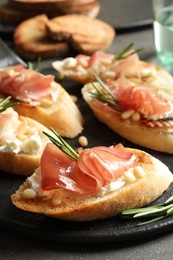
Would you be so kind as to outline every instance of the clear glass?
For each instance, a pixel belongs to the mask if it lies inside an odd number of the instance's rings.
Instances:
[[[154,32],[154,39],[155,49],[158,57],[162,63],[171,67],[173,67],[173,0],[153,0],[153,4],[154,20],[153,24]]]

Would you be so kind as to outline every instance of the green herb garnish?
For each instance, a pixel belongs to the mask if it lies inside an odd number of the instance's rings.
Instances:
[[[104,89],[105,93],[105,94],[97,88],[93,82],[92,81],[93,87],[94,87],[96,91],[95,93],[91,92],[90,93],[93,97],[104,103],[106,103],[112,107],[118,110],[119,110],[119,102],[115,96],[112,92],[100,78],[96,75],[94,75],[95,78],[102,88]]]
[[[162,219],[167,217],[172,214],[173,214],[173,195],[163,203],[152,206],[142,208],[138,208],[129,210],[122,211],[119,215],[121,218],[130,219],[134,219],[141,218],[146,219],[148,218],[150,220],[147,220],[136,225],[139,226],[151,223]]]
[[[126,53],[131,49],[134,44],[135,43],[132,43],[130,44],[121,52],[117,55],[116,54],[112,61],[112,63],[116,62],[118,60],[123,59],[136,53],[140,52],[140,51],[144,49],[142,48],[140,48],[131,52],[127,55]]]
[[[10,96],[5,99],[0,98],[0,113],[6,110],[7,108],[12,107],[13,107],[19,104],[19,102],[10,103],[11,96]]]
[[[43,131],[44,134],[49,138],[52,143],[56,145],[59,149],[68,155],[72,158],[76,160],[78,160],[79,156],[75,150],[66,142],[65,141],[53,128],[50,128],[54,135],[55,136],[50,135],[50,134]]]
[[[42,57],[39,57],[34,66],[33,63],[29,61],[27,64],[27,68],[31,70],[37,70],[40,64],[41,58]]]

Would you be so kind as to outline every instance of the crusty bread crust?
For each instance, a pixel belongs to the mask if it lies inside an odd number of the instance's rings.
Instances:
[[[84,15],[76,14],[70,14],[61,16],[51,19],[47,22],[47,26],[49,33],[53,40],[60,41],[67,41],[78,51],[85,54],[90,54],[98,50],[104,50],[109,47],[113,40],[115,36],[115,30],[111,26],[104,22],[98,19],[93,19]]]
[[[138,145],[152,149],[158,151],[173,154],[173,123],[172,125],[173,120],[169,120],[168,122],[161,122],[163,123],[162,127],[156,123],[155,125],[148,125],[139,121],[135,121],[130,118],[125,120],[121,118],[121,113],[113,110],[109,113],[105,113],[97,107],[96,103],[94,102],[90,93],[94,91],[92,84],[88,83],[82,89],[82,94],[85,101],[87,102],[97,119],[108,126],[110,128],[117,133],[128,140]]]
[[[43,59],[62,56],[67,54],[69,50],[69,47],[67,43],[63,42],[55,42],[51,40],[47,34],[46,24],[48,20],[48,17],[44,14],[42,14],[29,19],[19,24],[16,28],[13,36],[15,45],[16,51],[19,55],[25,59],[33,60],[38,58],[40,57]]]
[[[84,197],[76,196],[67,191],[63,191],[62,203],[58,206],[53,206],[50,197],[37,197],[33,199],[25,199],[22,197],[22,193],[26,188],[30,187],[29,182],[26,180],[16,192],[16,193],[11,196],[12,202],[15,206],[23,210],[37,213],[60,219],[76,221],[88,221],[98,219],[102,219],[114,216],[124,210],[141,207],[148,204],[153,201],[163,193],[169,186],[173,180],[173,175],[165,165],[161,162],[145,152],[135,149],[126,148],[128,149],[139,157],[138,165],[142,166],[145,173],[144,177],[138,179],[134,182],[127,182],[124,186],[117,190],[106,194],[102,197],[95,195]]]
[[[45,146],[49,140],[43,133],[42,131],[48,132],[49,134],[50,130],[36,121],[30,118],[20,116],[20,120],[27,120],[28,124],[28,126],[32,127],[36,127],[38,131],[42,141],[43,147],[39,154],[35,155],[32,155],[20,153],[19,154],[4,152],[0,151],[0,170],[8,173],[20,175],[27,176],[31,175],[40,164],[40,159],[42,152],[45,147]]]

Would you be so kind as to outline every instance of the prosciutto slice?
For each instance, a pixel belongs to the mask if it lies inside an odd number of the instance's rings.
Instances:
[[[67,155],[54,145],[54,144],[48,143],[42,155],[41,160],[41,177],[42,175],[41,185],[43,190],[50,190],[60,188],[72,191],[81,194],[90,194],[95,193],[103,187],[113,181],[116,181],[124,172],[130,168],[136,163],[137,159],[136,155],[128,151],[121,145],[114,147],[109,147],[100,146],[83,150],[80,154],[78,160],[73,159]]]
[[[10,95],[14,98],[21,100],[25,100],[28,99],[35,101],[40,101],[41,98],[45,97],[49,97],[50,95],[51,84],[54,79],[54,76],[50,75],[46,75],[46,76],[34,70],[24,68],[22,65],[15,65],[17,66],[12,66],[5,69],[0,72],[0,85],[1,91],[5,93],[6,94]]]

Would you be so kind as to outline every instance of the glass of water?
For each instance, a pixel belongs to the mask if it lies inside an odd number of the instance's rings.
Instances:
[[[153,0],[154,23],[153,25],[154,27],[154,39],[155,49],[158,57],[161,62],[165,65],[170,66],[168,67],[173,67],[173,0]]]

